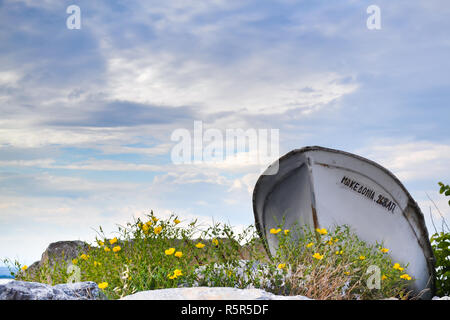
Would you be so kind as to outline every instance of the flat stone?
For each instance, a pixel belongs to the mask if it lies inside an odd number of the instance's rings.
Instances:
[[[194,287],[190,288],[175,288],[163,289],[144,291],[123,297],[121,300],[312,300],[303,296],[282,296],[273,294],[260,289],[240,289],[228,287]]]

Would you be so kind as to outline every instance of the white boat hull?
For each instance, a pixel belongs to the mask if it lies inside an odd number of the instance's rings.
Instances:
[[[319,147],[308,147],[292,151],[278,161],[278,173],[274,175],[261,175],[255,187],[253,197],[253,206],[257,228],[261,236],[267,240],[268,249],[272,255],[276,250],[276,237],[268,232],[284,219],[287,228],[295,224],[307,225],[313,228],[331,228],[337,225],[348,225],[355,231],[359,238],[369,243],[383,242],[393,260],[400,263],[409,263],[408,273],[416,279],[412,289],[417,292],[428,289],[422,298],[429,298],[434,292],[434,258],[422,212],[400,181],[389,171],[374,162],[352,154],[336,150]]]

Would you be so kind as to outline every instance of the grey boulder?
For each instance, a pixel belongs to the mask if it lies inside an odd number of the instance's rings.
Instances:
[[[53,286],[41,283],[20,281],[11,281],[0,286],[0,300],[94,300],[105,299],[105,297],[95,282],[84,282],[65,284],[60,284]]]

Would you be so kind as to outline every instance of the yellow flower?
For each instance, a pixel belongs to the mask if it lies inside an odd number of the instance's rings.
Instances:
[[[183,275],[181,270],[180,269],[176,269],[176,271],[175,269],[173,275],[169,274],[168,277],[170,279],[174,279],[178,277]]]
[[[282,263],[278,264],[277,268],[279,269],[283,269],[287,266],[286,265],[285,263]]]
[[[282,231],[281,230],[280,228],[276,229],[272,228],[271,230],[270,228],[270,233],[272,234],[276,234]]]
[[[195,246],[200,249],[204,247],[206,245],[204,244],[199,242],[199,244],[198,242]]]
[[[386,248],[382,248],[379,250],[383,253],[386,253],[390,250]]]
[[[83,254],[79,257],[82,258],[80,259],[87,260],[89,256],[85,254]]]
[[[309,243],[305,246],[308,248],[312,247],[314,244],[313,242]]]
[[[318,254],[320,253],[315,253],[313,256],[313,258],[320,260],[323,259],[323,255]]]
[[[142,227],[142,229],[146,235],[148,232],[149,228],[148,224],[144,224]]]
[[[177,251],[175,254],[176,257],[181,258],[183,254],[182,253],[181,251]]]
[[[104,251],[107,252],[111,251],[109,247],[104,247]]]
[[[22,271],[26,271],[28,267],[29,266],[25,265],[21,268]]]
[[[170,248],[166,250],[165,251],[166,256],[167,255],[171,255],[175,252],[175,248]]]
[[[409,280],[413,279],[407,274],[404,274],[399,277],[403,279],[410,281]]]
[[[399,263],[395,263],[393,267],[393,268],[397,270],[402,271],[405,269],[401,267]]]
[[[113,248],[113,252],[117,252],[121,250],[121,247],[120,246],[116,246]]]
[[[359,257],[360,260],[365,260],[366,258],[366,257],[362,255],[360,256]]]
[[[100,240],[97,241],[97,242],[100,246],[104,246],[104,242]]]
[[[328,245],[332,245],[334,242],[331,240],[330,239],[327,243]]]
[[[179,269],[175,269],[177,270],[174,270],[174,275],[176,275],[178,277],[183,275],[182,272],[183,271]]]
[[[324,235],[326,235],[328,233],[326,229],[324,228],[321,229],[317,228],[316,230],[319,234]]]
[[[72,262],[75,266],[78,262],[78,259],[72,259]]]
[[[339,240],[340,239],[336,238],[335,237],[334,242],[338,242]]]
[[[346,275],[350,275],[350,272],[347,271],[343,273]]]
[[[175,224],[179,224],[181,221],[177,219],[175,219],[174,222]]]
[[[153,223],[154,221],[156,223],[159,219],[154,216],[152,216]]]
[[[108,283],[106,282],[102,282],[98,284],[98,287],[103,290],[104,289],[108,287]]]
[[[287,229],[285,231],[284,229],[284,234],[287,235],[288,235],[290,231],[291,230]]]
[[[340,250],[338,250],[334,253],[337,255],[342,255],[343,254],[343,250],[338,251]]]
[[[160,233],[162,230],[162,228],[163,227],[159,226],[154,228],[154,232],[156,235]]]
[[[219,244],[219,241],[218,240],[214,238],[213,240],[212,238],[212,243],[216,246],[220,245]]]
[[[382,275],[381,280],[383,280],[387,279],[387,276],[386,275]]]
[[[96,261],[94,261],[94,267],[101,266],[101,263]]]
[[[110,240],[109,241],[111,245],[117,242],[117,238],[116,237]]]

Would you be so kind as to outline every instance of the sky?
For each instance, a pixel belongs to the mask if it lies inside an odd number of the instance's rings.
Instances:
[[[194,121],[202,121],[203,127],[225,132],[230,128],[279,130],[279,155],[304,146],[317,145],[352,152],[380,163],[400,179],[421,207],[430,233],[434,232],[429,213],[439,229],[440,217],[428,195],[449,220],[450,208],[438,191],[438,181],[450,183],[450,104],[450,5],[447,0],[407,1],[252,0],[152,1],[0,0],[0,258],[17,259],[26,265],[36,261],[49,243],[61,240],[93,240],[100,225],[111,236],[117,225],[142,217],[153,209],[156,215],[167,218],[173,212],[186,222],[198,217],[201,222],[222,221],[240,228],[254,223],[251,199],[254,185],[263,167],[271,163],[249,164],[228,158],[216,163],[174,164],[171,154],[177,142],[170,138],[177,129],[194,130]],[[380,10],[380,29],[369,29],[367,7],[376,4]],[[71,4],[80,7],[80,29],[69,29],[66,22],[72,13],[66,11]]]

